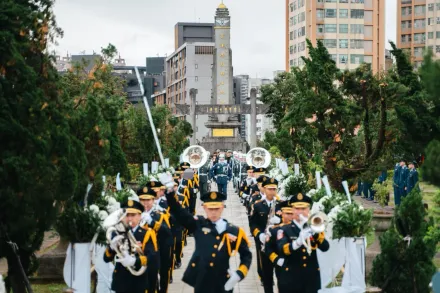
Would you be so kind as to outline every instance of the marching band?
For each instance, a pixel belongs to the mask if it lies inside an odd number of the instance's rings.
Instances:
[[[246,277],[252,262],[251,244],[247,236],[253,237],[256,249],[256,267],[265,293],[274,293],[274,273],[276,277],[279,293],[316,293],[321,287],[317,250],[326,251],[330,248],[324,233],[326,219],[320,215],[310,216],[311,199],[303,193],[291,194],[288,200],[282,201],[277,194],[279,181],[266,175],[271,159],[270,155],[265,149],[255,148],[247,153],[245,162],[234,159],[231,152],[210,154],[198,145],[186,149],[183,155],[184,161],[175,168],[175,174],[163,173],[158,175],[158,181],[150,181],[136,192],[137,198],[128,200],[105,221],[108,244],[104,257],[105,262],[116,262],[111,289],[116,292],[168,292],[169,284],[173,282],[173,270],[180,269],[182,264],[183,248],[187,243],[187,237],[194,237],[195,245],[192,255],[188,255],[189,264],[183,275],[183,281],[194,288],[194,292],[233,292],[235,286]],[[226,186],[232,179],[237,180],[237,189],[240,201],[246,208],[251,236],[246,234],[243,228],[235,225],[222,217],[227,197]],[[239,264],[236,270],[229,268],[230,258],[239,253]],[[196,215],[196,201],[201,200],[205,215]],[[210,192],[211,179],[217,183],[219,192]]]

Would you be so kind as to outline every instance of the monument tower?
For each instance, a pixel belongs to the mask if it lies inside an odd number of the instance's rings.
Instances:
[[[217,109],[225,112],[212,113],[216,115],[210,115],[208,121],[205,125],[209,130],[209,136],[204,138],[201,144],[204,148],[210,151],[217,149],[227,150],[228,149],[246,152],[247,148],[247,142],[240,137],[239,131],[241,124],[238,120],[238,115],[234,113],[233,105],[235,100],[233,96],[233,70],[232,63],[231,36],[231,19],[228,9],[222,0],[216,11],[214,31],[215,29],[215,45],[214,52],[213,77],[211,105],[228,105],[229,107],[221,107]]]

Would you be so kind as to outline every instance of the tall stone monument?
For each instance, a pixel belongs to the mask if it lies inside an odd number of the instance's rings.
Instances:
[[[217,7],[215,18],[215,46],[214,53],[212,97],[211,102],[212,106],[221,105],[228,105],[232,107],[234,103],[233,90],[233,69],[232,65],[231,34],[231,19],[228,8],[222,3]],[[201,144],[204,148],[212,152],[217,149],[225,150],[229,149],[239,151],[246,152],[248,147],[246,141],[239,136],[239,129],[241,124],[238,120],[238,114],[229,114],[234,111],[226,111],[222,113],[212,113],[216,115],[210,115],[208,121],[205,125],[209,130],[209,136],[204,138]],[[224,110],[224,107],[214,107],[214,109]]]

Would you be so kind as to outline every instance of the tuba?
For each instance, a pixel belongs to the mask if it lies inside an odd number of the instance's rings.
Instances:
[[[247,153],[246,158],[246,163],[250,166],[252,166],[258,168],[266,168],[270,165],[271,159],[271,155],[266,149],[258,147],[252,149]]]
[[[136,253],[143,256],[143,251],[139,246],[130,228],[123,223],[126,213],[123,209],[119,209],[108,216],[104,221],[103,225],[106,230],[106,238],[109,245],[114,237],[118,237],[118,242],[116,250],[115,250],[117,258],[123,258],[125,253],[131,254],[131,255]],[[139,276],[143,274],[146,270],[146,266],[142,266],[138,271],[133,267],[127,267],[131,274],[135,276]]]
[[[202,167],[207,161],[209,157],[209,153],[202,147],[198,145],[192,145],[187,148],[183,151],[182,158],[184,162],[188,162],[190,164],[190,168],[196,169]]]
[[[326,214],[322,212],[318,212],[312,215],[311,215],[307,221],[307,225],[305,229],[307,229],[312,234],[318,234],[324,232],[327,224],[328,219]],[[309,255],[311,255],[312,249],[310,241],[310,238],[307,238],[307,239],[303,244],[306,248]]]

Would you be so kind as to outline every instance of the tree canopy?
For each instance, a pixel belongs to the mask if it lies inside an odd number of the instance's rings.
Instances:
[[[266,147],[276,146],[286,155],[305,166],[312,166],[316,169],[323,169],[329,176],[335,185],[339,186],[342,180],[360,177],[369,181],[377,177],[377,172],[392,165],[401,158],[412,160],[422,153],[428,142],[437,135],[438,127],[435,102],[425,91],[418,74],[414,72],[408,58],[402,50],[393,47],[392,53],[396,58],[396,66],[388,72],[373,73],[370,64],[362,64],[353,70],[340,71],[320,40],[315,47],[307,40],[309,57],[304,59],[304,67],[293,67],[291,72],[279,75],[273,84],[262,87],[262,101],[269,105],[269,113],[273,118],[277,133],[266,135]]]

